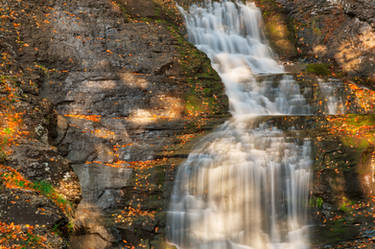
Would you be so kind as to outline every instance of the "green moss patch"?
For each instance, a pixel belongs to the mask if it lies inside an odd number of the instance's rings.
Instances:
[[[226,113],[228,108],[228,100],[224,93],[224,87],[218,74],[212,69],[210,61],[208,57],[183,38],[176,26],[170,25],[169,30],[178,42],[178,53],[179,53],[177,61],[179,62],[180,69],[187,84],[187,88],[185,96],[185,114],[189,120],[189,116],[193,120],[215,115]]]
[[[306,67],[306,72],[311,73],[322,76],[326,76],[330,75],[330,66],[328,64],[322,63],[318,63],[316,64],[307,64]]]

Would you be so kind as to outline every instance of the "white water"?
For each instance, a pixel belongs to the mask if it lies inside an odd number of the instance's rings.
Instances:
[[[282,75],[280,82],[268,84],[264,81],[258,82],[256,77],[263,74],[284,74],[283,67],[276,62],[263,36],[261,14],[254,4],[224,2],[207,2],[204,7],[192,6],[188,12],[181,10],[185,17],[189,37],[194,44],[208,55],[214,68],[219,74],[225,85],[233,118],[200,142],[200,146],[193,151],[185,162],[179,167],[168,213],[168,239],[182,249],[309,249],[306,215],[310,179],[311,151],[310,141],[306,140],[286,137],[283,131],[258,120],[257,116],[272,115],[293,115],[310,114],[310,109],[300,91],[298,84],[288,75]]]
[[[342,114],[346,113],[344,108],[345,106],[343,98],[337,93],[338,89],[339,89],[337,85],[341,82],[336,81],[332,81],[324,82],[325,81],[319,79],[319,86],[321,93],[322,96],[324,100],[326,109],[325,114],[334,115],[338,114]]]

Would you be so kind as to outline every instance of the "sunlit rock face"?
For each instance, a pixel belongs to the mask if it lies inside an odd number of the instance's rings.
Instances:
[[[185,135],[188,119],[185,114],[185,91],[191,90],[186,77],[193,77],[198,70],[216,90],[208,91],[220,100],[223,88],[215,72],[213,79],[207,58],[203,54],[192,48],[187,49],[183,57],[195,56],[194,68],[189,68],[189,74],[183,66],[178,52],[185,49],[176,39],[180,37],[168,28],[174,20],[159,22],[168,16],[161,4],[150,0],[138,1],[73,0],[67,4],[62,1],[53,1],[48,13],[51,32],[45,32],[47,42],[43,50],[40,46],[38,56],[44,55],[45,59],[37,59],[49,69],[53,67],[53,73],[44,79],[41,94],[55,105],[58,114],[56,131],[52,140],[59,152],[67,158],[78,176],[80,181],[82,200],[75,214],[78,234],[71,241],[73,248],[106,248],[108,244],[121,244],[130,243],[136,246],[154,240],[153,246],[158,243],[165,217],[161,214],[168,203],[163,193],[170,192],[169,173],[175,168],[166,166],[164,151],[172,151],[172,146],[179,145],[179,135]],[[213,100],[209,104],[216,105],[215,98],[208,96]],[[204,80],[194,79],[197,85]],[[150,214],[145,221],[143,213]],[[150,16],[154,21],[142,19]],[[217,118],[213,115],[206,119]],[[125,15],[121,9],[127,10]]]
[[[371,0],[334,0],[320,1],[319,4],[313,4],[308,0],[291,1],[287,0],[282,0],[278,2],[286,8],[288,15],[295,23],[294,28],[298,43],[297,45],[303,53],[314,56],[318,61],[332,62],[336,63],[335,70],[344,72],[348,76],[369,86],[373,86],[375,79],[374,69],[375,49],[374,45],[375,39],[375,2]],[[303,27],[298,24],[297,23],[303,24]]]
[[[190,40],[200,49],[206,53],[225,84],[233,118],[203,140],[180,167],[177,175],[168,215],[169,240],[180,248],[187,249],[218,249],[243,248],[266,249],[276,248],[289,249],[300,249],[309,248],[306,215],[306,211],[310,178],[311,148],[309,140],[286,137],[283,131],[261,122],[254,122],[258,116],[273,115],[307,115],[312,112],[298,85],[291,76],[284,74],[283,68],[273,59],[271,50],[267,45],[261,30],[262,22],[259,10],[251,3],[246,4],[225,2],[208,3],[202,7],[194,5],[187,11],[181,10],[184,15]],[[257,79],[258,75],[282,74],[280,80],[269,83]]]
[[[71,63],[70,67],[63,75],[53,74],[43,85],[41,95],[47,98],[54,104],[59,115],[55,145],[61,153],[66,156],[79,176],[84,200],[88,202],[109,208],[119,207],[118,201],[113,201],[112,196],[117,196],[117,191],[129,185],[132,172],[127,162],[153,159],[165,144],[171,144],[174,137],[171,133],[176,130],[183,130],[183,98],[180,93],[179,85],[167,77],[180,78],[172,66],[175,62],[176,46],[174,39],[163,25],[125,22],[118,5],[114,2],[77,0],[68,5],[58,2],[51,14],[51,24],[54,30],[51,35],[48,48],[48,59],[54,66],[54,61]],[[168,122],[164,129],[159,129],[160,123]],[[107,201],[103,206],[103,199],[108,196]]]

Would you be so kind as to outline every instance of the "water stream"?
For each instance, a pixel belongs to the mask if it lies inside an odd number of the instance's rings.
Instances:
[[[340,85],[340,81],[326,82],[322,81],[324,80],[319,79],[319,82],[318,80],[320,90],[325,103],[326,108],[325,114],[333,115],[340,114],[344,114],[345,112],[345,108],[344,110],[345,105],[342,96],[338,93],[337,92],[339,89],[338,85]]]
[[[219,74],[225,85],[230,104],[230,110],[233,117],[215,131],[203,139],[180,167],[177,174],[168,214],[168,239],[180,249],[308,249],[307,209],[309,186],[311,175],[311,145],[308,139],[288,137],[283,131],[264,122],[259,122],[260,117],[278,115],[301,115],[310,114],[310,108],[292,76],[285,74],[283,67],[275,60],[272,52],[262,32],[262,20],[260,10],[252,3],[207,2],[201,6],[192,5],[188,11],[181,9],[185,19],[190,41],[199,49],[206,53],[211,60],[213,67]],[[280,80],[271,84],[256,79],[271,74],[281,74]]]

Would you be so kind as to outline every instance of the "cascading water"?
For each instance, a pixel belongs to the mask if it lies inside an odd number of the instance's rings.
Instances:
[[[338,88],[339,82],[335,81],[331,82],[332,81],[325,82],[320,79],[318,81],[320,90],[325,102],[326,108],[326,114],[333,115],[340,114],[344,114],[345,112],[344,106],[345,106],[344,102],[342,98],[339,94],[336,93],[339,88],[339,86]]]
[[[226,1],[222,2],[206,2],[201,8],[194,4],[187,13],[182,9],[190,39],[198,48],[206,53],[225,84],[233,118],[202,140],[199,147],[194,150],[180,167],[177,174],[168,214],[168,239],[180,249],[309,249],[306,227],[306,217],[310,176],[311,148],[309,140],[286,137],[282,131],[259,120],[258,116],[310,114],[310,110],[298,86],[291,76],[284,74],[283,68],[272,57],[272,52],[265,42],[261,29],[262,23],[261,14],[253,3],[244,4]],[[277,84],[256,80],[260,77],[265,77],[270,74],[283,74]]]

